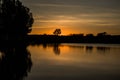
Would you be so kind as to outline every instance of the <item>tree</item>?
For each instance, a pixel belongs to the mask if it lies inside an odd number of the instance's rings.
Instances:
[[[60,35],[61,33],[61,29],[54,29],[56,30],[52,33],[55,35]]]
[[[98,33],[97,36],[106,36],[107,34],[107,32],[101,32],[103,33]]]
[[[11,34],[22,35],[26,35],[26,34],[31,32],[32,28],[31,28],[34,21],[32,14],[30,11],[30,9],[26,7],[18,0],[0,0],[0,34],[7,34],[7,35]]]

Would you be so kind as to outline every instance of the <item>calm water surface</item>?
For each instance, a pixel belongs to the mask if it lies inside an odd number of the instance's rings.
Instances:
[[[28,46],[27,48],[30,52],[33,65],[31,69],[31,71],[26,78],[26,80],[120,80],[120,45],[110,44],[40,44],[42,45]]]

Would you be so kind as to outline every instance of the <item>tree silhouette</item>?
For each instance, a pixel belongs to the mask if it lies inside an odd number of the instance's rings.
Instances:
[[[0,34],[5,34],[9,35],[7,34],[25,35],[30,32],[31,32],[32,28],[31,28],[34,21],[33,18],[32,13],[31,13],[29,8],[28,8],[23,5],[22,4],[19,0],[0,0]]]
[[[107,32],[101,32],[103,33],[98,33],[97,36],[103,36],[107,35]]]
[[[53,33],[54,35],[58,35],[61,34],[61,29],[56,29]]]

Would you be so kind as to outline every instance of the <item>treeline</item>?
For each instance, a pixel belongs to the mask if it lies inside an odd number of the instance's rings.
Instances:
[[[26,38],[26,40],[30,42],[31,44],[40,43],[101,43],[110,44],[108,43],[116,44],[120,44],[120,35],[100,35],[94,36],[88,35],[90,36],[86,35],[87,36],[75,35],[64,36],[50,35],[28,35]]]
[[[0,36],[0,41],[3,42],[9,41],[10,42],[15,42],[19,41],[17,42],[21,41],[20,42],[22,41],[28,45],[30,44],[34,44],[49,43],[101,43],[110,44],[108,43],[115,44],[120,44],[120,35],[111,35],[99,33],[97,36],[92,35],[88,34],[90,35],[85,35],[85,36],[80,34],[78,35],[79,34],[70,35],[64,36],[66,35],[29,35],[21,36],[11,35],[7,36],[3,35]]]

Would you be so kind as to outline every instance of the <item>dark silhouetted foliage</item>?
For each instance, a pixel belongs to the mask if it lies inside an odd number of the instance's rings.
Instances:
[[[120,44],[120,35],[112,35],[98,36],[92,36],[94,35],[90,36],[83,36],[79,35],[81,36],[77,35],[71,35],[65,36],[61,35],[63,36],[49,35],[28,35],[26,38],[28,43],[32,44],[30,43],[34,44],[39,43],[37,44],[42,43],[101,43],[110,44],[108,43],[116,44]]]
[[[8,34],[6,35],[10,34],[14,35],[12,34],[21,35],[25,35],[30,32],[31,32],[32,28],[31,28],[34,21],[33,18],[32,13],[31,13],[29,8],[28,8],[23,5],[22,4],[19,0],[0,0],[0,34]]]
[[[61,34],[61,29],[56,29],[53,33],[54,35],[58,35]]]

